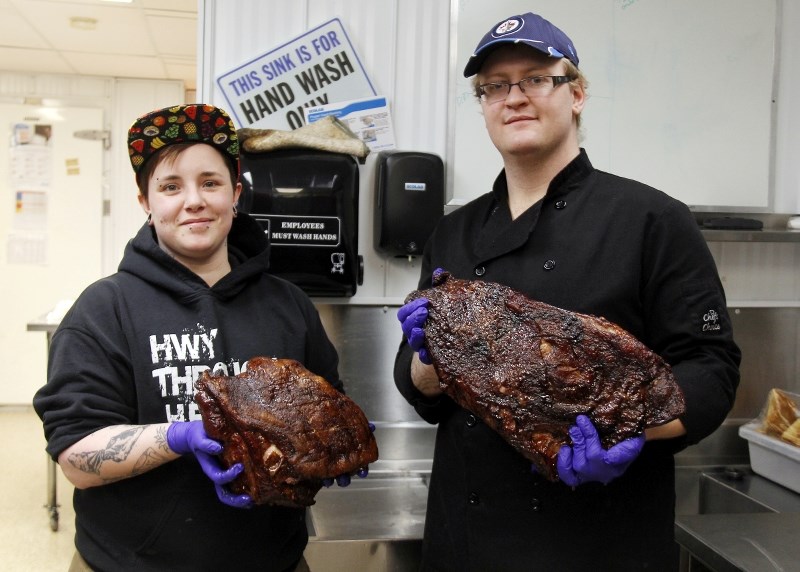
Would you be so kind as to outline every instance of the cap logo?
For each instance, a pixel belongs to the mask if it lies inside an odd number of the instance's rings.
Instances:
[[[578,65],[578,56],[569,38],[559,29],[550,22],[534,13],[526,13],[507,17],[496,24],[483,36],[470,57],[464,69],[464,77],[469,77],[479,72],[489,54],[500,45],[511,43],[526,45],[553,58],[567,57],[574,65]]]
[[[501,37],[515,32],[521,27],[523,23],[521,19],[517,18],[510,18],[497,26],[494,31],[493,35],[497,37]]]

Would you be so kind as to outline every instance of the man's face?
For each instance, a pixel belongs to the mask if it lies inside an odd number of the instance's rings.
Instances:
[[[551,83],[545,94],[532,97],[522,92],[519,86],[513,86],[505,100],[490,103],[481,101],[486,128],[493,143],[504,157],[508,156],[557,152],[567,146],[577,148],[577,127],[573,118],[581,111],[584,101],[583,91],[565,83],[554,88]],[[525,45],[509,45],[496,48],[484,62],[478,75],[478,83],[505,82],[516,83],[522,79],[540,75],[566,75],[563,60],[550,58]]]

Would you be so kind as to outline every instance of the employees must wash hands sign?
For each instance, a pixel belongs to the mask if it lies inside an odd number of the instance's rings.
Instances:
[[[339,19],[335,18],[273,50],[258,57],[218,77],[217,83],[227,102],[228,111],[233,115],[239,127],[291,130],[305,125],[304,108],[372,96],[376,93]]]

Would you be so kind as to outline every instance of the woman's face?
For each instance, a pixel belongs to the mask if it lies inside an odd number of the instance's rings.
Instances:
[[[225,159],[216,149],[206,144],[195,144],[188,147],[175,157],[174,161],[165,160],[156,166],[148,181],[148,197],[139,196],[139,201],[146,213],[150,213],[160,247],[178,261],[192,269],[205,265],[227,260],[227,236],[230,230],[234,213],[233,208],[241,191],[241,183],[233,186]]]

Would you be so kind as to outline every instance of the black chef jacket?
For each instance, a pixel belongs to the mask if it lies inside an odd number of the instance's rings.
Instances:
[[[504,171],[500,174],[491,191],[441,219],[424,251],[419,288],[429,288],[434,268],[443,268],[457,278],[503,283],[535,299],[572,311],[602,316],[625,328],[670,363],[686,398],[685,438],[650,442],[624,475],[607,485],[592,482],[573,489],[561,483],[550,483],[531,471],[531,464],[493,431],[445,396],[428,400],[412,386],[410,375],[411,348],[403,341],[395,362],[395,380],[399,390],[427,422],[439,423],[429,490],[422,570],[482,571],[581,570],[677,570],[677,553],[674,541],[674,452],[707,436],[721,424],[732,406],[739,377],[740,352],[733,338],[723,290],[713,259],[691,213],[684,204],[648,186],[594,169],[584,150],[553,180],[545,197],[516,219],[511,219]]]

